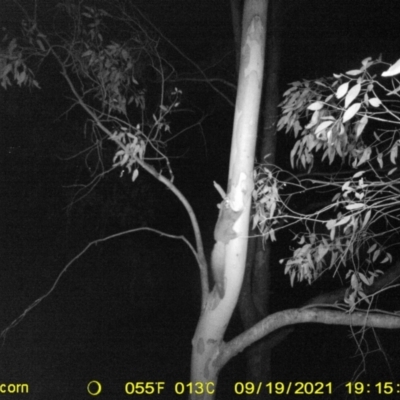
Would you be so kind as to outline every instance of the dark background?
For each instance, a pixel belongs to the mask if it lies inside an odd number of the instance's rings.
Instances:
[[[173,398],[173,384],[189,379],[191,342],[199,312],[199,290],[198,271],[192,255],[183,243],[147,232],[131,234],[93,247],[71,266],[52,293],[7,334],[0,350],[0,382],[29,382],[32,399],[87,399],[86,384],[93,379],[101,380],[104,390],[103,399],[123,399],[123,384],[128,381],[165,381],[168,389],[157,398]],[[188,218],[173,195],[143,172],[133,185],[116,174],[101,183],[90,196],[70,207],[74,185],[92,179],[84,159],[65,160],[66,149],[82,146],[82,116],[74,111],[63,116],[68,104],[58,70],[49,64],[37,74],[42,90],[0,89],[0,183],[1,203],[0,332],[4,329],[36,299],[48,291],[64,265],[91,241],[118,231],[145,225],[192,238]],[[400,57],[399,6],[397,1],[288,0],[282,30],[281,92],[292,80],[311,79],[356,68],[365,57],[379,57],[392,64]],[[198,84],[182,83],[184,105],[209,113],[201,129],[193,129],[171,148],[177,185],[191,202],[198,216],[206,247],[210,251],[219,198],[212,185],[213,180],[225,185],[234,110],[213,92]],[[202,68],[219,63],[207,71],[235,84],[234,50],[229,1],[147,0],[134,2],[159,30]],[[336,385],[351,380],[361,361],[348,327],[301,326],[275,350],[273,361],[273,380],[278,381],[334,381]],[[362,381],[399,380],[398,333],[379,331],[380,344],[387,354],[387,360],[379,350],[373,332],[369,331],[371,347]],[[283,238],[275,247],[275,268],[273,278],[273,306],[275,310],[297,306],[322,289],[303,285],[291,290],[278,259],[289,253],[289,244]],[[244,380],[243,355],[239,356],[222,371],[220,382],[221,398],[233,398],[233,383]],[[13,1],[2,0],[0,4],[0,24],[17,33],[22,15]],[[286,165],[290,146],[279,135],[277,164]],[[38,4],[46,25],[51,23],[53,1],[43,1]],[[236,314],[227,333],[228,339],[242,330]],[[167,49],[178,68],[188,66],[171,49]],[[184,117],[173,121],[178,128],[188,124]],[[227,92],[233,101],[235,94]]]

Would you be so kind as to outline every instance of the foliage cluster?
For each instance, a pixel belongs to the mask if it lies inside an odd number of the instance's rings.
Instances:
[[[390,249],[398,240],[399,228],[399,206],[400,175],[398,171],[398,148],[400,144],[400,110],[398,106],[400,83],[394,76],[399,73],[399,62],[390,67],[379,59],[368,58],[362,61],[360,68],[326,78],[292,83],[285,93],[281,105],[282,115],[278,123],[278,129],[293,133],[295,141],[290,154],[291,167],[300,169],[299,173],[283,180],[281,170],[272,172],[261,166],[256,176],[257,206],[254,222],[265,236],[275,237],[276,228],[301,223],[304,230],[295,234],[296,246],[291,257],[280,262],[285,263],[285,273],[289,274],[292,286],[295,280],[313,282],[327,270],[338,271],[339,266],[346,266],[347,270],[345,277],[350,283],[345,300],[353,310],[360,299],[371,303],[364,292],[363,285],[371,285],[381,271],[374,266],[392,261]],[[303,212],[296,211],[296,201],[310,194],[313,199],[308,208],[303,204]]]
[[[35,20],[29,18],[24,21],[20,38],[9,38],[6,34],[3,39],[3,49],[0,53],[0,83],[6,89],[14,79],[18,85],[39,86],[29,65],[42,63],[45,59],[51,57],[56,60],[63,76],[70,88],[73,95],[73,107],[78,106],[83,108],[90,118],[93,146],[85,150],[89,153],[98,153],[98,162],[95,170],[97,178],[117,167],[125,167],[134,181],[138,175],[137,161],[157,162],[162,168],[166,167],[171,177],[173,176],[165,151],[167,141],[172,139],[168,117],[179,108],[181,92],[178,88],[171,88],[170,82],[175,75],[175,71],[169,62],[161,56],[158,50],[158,40],[144,22],[125,9],[99,9],[94,6],[86,6],[81,3],[63,2],[58,5],[59,17],[63,22],[63,28],[53,33],[43,33]],[[109,140],[116,146],[112,165],[108,167],[101,156]],[[119,32],[116,36],[111,30],[110,20],[119,25]],[[145,100],[150,98],[157,99],[152,107]],[[112,41],[109,37],[118,38]]]

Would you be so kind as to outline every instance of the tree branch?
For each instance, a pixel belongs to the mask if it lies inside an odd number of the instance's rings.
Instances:
[[[269,316],[258,323],[254,327],[238,336],[229,342],[221,345],[221,351],[215,362],[222,368],[231,358],[255,342],[280,328],[291,325],[303,323],[318,323],[332,325],[341,325],[369,327],[392,329],[400,329],[400,315],[358,311],[353,313],[345,313],[341,311],[312,308],[302,308],[300,309],[291,309],[275,313]]]

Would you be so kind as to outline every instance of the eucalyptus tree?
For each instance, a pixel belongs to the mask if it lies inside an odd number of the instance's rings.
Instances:
[[[339,166],[347,160],[353,169],[367,166],[366,170],[329,176],[327,181],[315,176],[283,175],[283,171],[262,165],[254,171],[254,157],[263,74],[268,2],[263,0],[246,0],[244,5],[239,76],[227,190],[215,184],[222,197],[219,216],[214,233],[215,243],[211,258],[212,282],[211,286],[200,230],[194,210],[174,181],[174,175],[166,150],[166,136],[172,130],[167,118],[180,106],[180,92],[178,88],[166,92],[166,84],[175,71],[169,62],[159,54],[157,39],[151,36],[139,21],[123,8],[100,9],[83,3],[63,2],[58,9],[67,18],[62,32],[49,33],[41,30],[39,22],[28,14],[22,25],[22,38],[5,38],[6,45],[0,55],[0,83],[5,90],[12,83],[40,88],[31,64],[51,57],[67,85],[74,107],[79,107],[86,115],[85,128],[91,130],[99,157],[98,178],[117,168],[129,175],[134,185],[139,174],[146,172],[168,188],[179,200],[189,215],[195,243],[183,238],[198,264],[201,278],[201,313],[193,340],[191,383],[184,389],[193,398],[214,399],[219,372],[238,352],[272,332],[285,326],[307,322],[367,327],[400,328],[400,320],[397,314],[384,313],[360,307],[362,301],[370,303],[375,292],[367,295],[363,285],[372,286],[380,272],[370,268],[378,260],[383,263],[390,260],[390,253],[372,229],[383,221],[389,226],[386,234],[397,234],[397,129],[390,129],[361,141],[370,121],[398,124],[398,114],[390,105],[390,96],[398,96],[399,83],[394,78],[389,89],[369,71],[382,63],[366,59],[359,70],[337,75],[330,79],[294,83],[284,96],[283,115],[277,126],[298,136],[290,155],[293,167],[297,165],[311,172],[316,152],[323,150],[321,162],[327,159],[333,167],[337,156],[341,159]],[[291,257],[284,261],[286,272],[293,283],[297,280],[313,281],[326,271],[345,266],[350,287],[343,299],[345,303],[328,308],[315,305],[276,312],[228,342],[224,342],[225,332],[238,299],[244,274],[252,200],[255,208],[252,223],[265,238],[275,239],[276,231],[289,224],[305,222],[306,231],[297,235],[298,246]],[[307,214],[295,210],[291,203],[299,194],[321,188],[334,187],[337,192],[328,204]],[[57,287],[57,283],[73,262],[91,246],[110,237],[93,241],[63,268],[50,290],[33,303],[1,333],[2,338]],[[149,108],[148,95],[141,83],[143,68],[150,68],[156,77],[153,81],[159,86],[159,97],[154,108]],[[238,385],[235,389],[239,394],[252,393],[261,390],[279,394],[283,388],[270,384],[260,387]],[[106,28],[108,19],[117,22],[127,36],[110,39],[110,32]],[[366,245],[366,267],[355,263],[349,267],[348,261],[357,260],[357,253],[362,247]],[[112,158],[103,159],[103,143],[112,143]],[[388,78],[399,72],[398,62],[382,74]],[[313,229],[318,222],[328,231],[320,237]]]

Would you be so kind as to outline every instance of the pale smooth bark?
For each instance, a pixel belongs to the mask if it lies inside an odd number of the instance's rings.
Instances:
[[[264,54],[266,34],[266,14],[268,1],[262,0],[246,0],[244,7],[242,37],[240,69],[234,121],[227,195],[228,203],[234,211],[240,211],[241,215],[233,227],[238,236],[226,245],[225,260],[225,268],[226,288],[224,297],[221,299],[215,289],[209,293],[198,324],[193,340],[191,375],[191,382],[213,382],[216,388],[218,374],[222,366],[216,359],[224,346],[223,337],[237,302],[243,279],[247,251],[249,219],[253,186],[253,177],[254,159],[261,95],[264,64]],[[193,394],[193,398],[200,399],[213,399],[215,393],[207,390],[200,394]]]
[[[275,163],[276,149],[276,125],[278,118],[278,105],[280,100],[279,89],[279,73],[281,46],[281,30],[283,18],[283,4],[281,0],[270,0],[268,12],[268,31],[266,47],[266,59],[262,107],[263,111],[262,123],[260,127],[258,155],[258,160],[268,167],[273,168]],[[269,307],[271,292],[271,271],[272,267],[270,262],[272,246],[270,240],[265,241],[259,234],[258,228],[252,232],[253,237],[249,242],[249,246],[245,276],[241,294],[238,305],[242,322],[245,329],[249,329],[270,313]],[[275,335],[259,341],[246,350],[246,380],[253,382],[267,381],[271,380],[271,349],[280,342],[279,337]],[[258,400],[267,399],[270,395],[266,392],[246,396],[249,399],[253,398]]]

